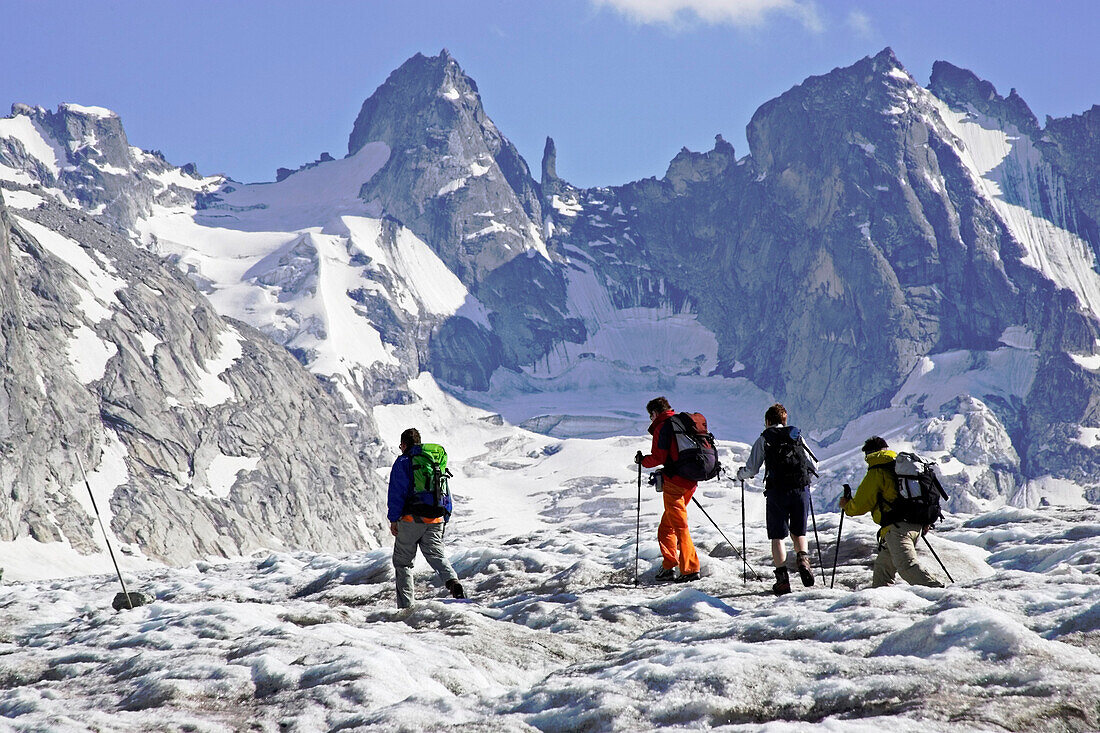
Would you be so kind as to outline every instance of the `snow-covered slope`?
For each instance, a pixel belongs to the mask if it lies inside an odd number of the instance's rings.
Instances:
[[[486,324],[484,310],[433,252],[409,230],[369,214],[369,208],[358,196],[359,189],[386,161],[390,152],[383,143],[373,143],[345,159],[322,162],[275,183],[245,185],[226,181],[193,204],[153,207],[151,215],[135,223],[144,245],[174,261],[198,283],[221,313],[245,320],[299,355],[304,364],[320,376],[341,376],[349,400],[361,409],[375,392],[375,376],[390,370],[408,374],[410,353],[415,353],[416,331],[457,313]]]

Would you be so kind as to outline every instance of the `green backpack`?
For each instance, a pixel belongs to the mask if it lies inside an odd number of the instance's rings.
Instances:
[[[422,444],[420,453],[411,457],[412,469],[412,486],[413,494],[409,511],[415,515],[434,518],[449,515],[452,508],[448,480],[452,475],[447,467],[447,455],[444,448],[437,444]]]

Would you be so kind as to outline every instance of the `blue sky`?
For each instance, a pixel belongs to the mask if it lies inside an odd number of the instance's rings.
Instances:
[[[396,66],[418,51],[433,55],[446,46],[478,85],[488,114],[524,155],[536,176],[546,135],[556,138],[559,175],[580,186],[612,185],[663,173],[678,149],[708,150],[719,132],[745,155],[744,129],[757,107],[805,79],[890,47],[919,82],[926,83],[934,60],[945,59],[992,82],[1003,95],[1014,86],[1040,118],[1079,113],[1100,102],[1096,40],[1100,35],[1100,3],[1095,0],[1020,1],[996,0],[552,0],[289,2],[277,0],[101,1],[0,0],[0,106],[18,101],[53,108],[63,101],[107,107],[120,114],[132,144],[162,151],[175,165],[194,161],[203,173],[223,172],[243,181],[272,180],[277,166],[296,167],[326,151],[340,158],[360,105]]]

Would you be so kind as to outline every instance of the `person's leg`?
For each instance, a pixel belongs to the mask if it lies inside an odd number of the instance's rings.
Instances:
[[[935,587],[943,587],[942,583],[922,568],[918,561],[915,547],[920,538],[922,529],[919,525],[904,523],[887,535],[888,546],[898,573],[908,584]]]
[[[666,499],[666,510],[665,514],[669,519],[669,526],[674,534],[678,549],[678,556],[677,561],[682,575],[698,573],[700,566],[697,554],[690,533],[686,505],[693,493],[689,492],[678,496],[671,495],[666,491],[664,495]]]
[[[676,497],[671,496],[670,492],[663,492],[662,497],[664,505],[664,510],[657,531],[657,537],[662,556],[662,569],[670,570],[678,566],[678,550],[677,537],[672,524],[672,514],[675,510]]]
[[[436,572],[445,584],[449,581],[457,580],[457,575],[445,555],[444,540],[445,525],[441,523],[424,525],[425,530],[419,541],[419,547],[428,563]]]
[[[771,553],[774,567],[784,567],[786,562],[786,551],[784,542],[789,532],[789,526],[785,502],[785,495],[778,490],[766,492],[766,526],[768,538],[771,542]]]
[[[398,608],[406,608],[412,605],[414,597],[414,583],[413,568],[416,550],[421,536],[424,525],[419,525],[413,522],[397,522],[398,533],[395,537],[393,555],[393,564],[395,571],[395,579],[397,602]]]
[[[878,553],[875,559],[873,568],[872,587],[880,587],[893,584],[896,574],[896,569],[894,563],[892,554],[886,543],[886,539],[884,538],[879,541]],[[893,527],[889,527],[886,532],[886,537],[892,532]]]
[[[776,581],[772,588],[774,594],[778,596],[791,592],[789,573],[786,567],[786,553],[784,545],[784,541],[789,532],[786,508],[783,494],[778,490],[770,490],[766,492],[766,526],[768,538],[771,542],[772,556]]]
[[[783,539],[771,539],[771,554],[774,567],[783,567],[786,562],[786,554],[785,543]]]
[[[807,587],[814,585],[815,579],[811,566],[807,538],[807,528],[809,513],[809,496],[808,489],[789,491],[788,496],[788,517],[791,538],[796,554],[796,566],[803,585]]]

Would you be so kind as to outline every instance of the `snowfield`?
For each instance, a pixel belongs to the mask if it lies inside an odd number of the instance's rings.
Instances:
[[[765,580],[742,580],[743,565],[695,505],[689,511],[703,566],[697,583],[654,585],[660,500],[643,480],[641,492],[640,586],[633,585],[638,474],[630,456],[646,442],[639,438],[562,439],[516,430],[489,413],[473,413],[445,440],[439,427],[457,419],[452,402],[377,408],[383,437],[409,422],[450,447],[458,511],[448,531],[449,554],[473,601],[452,602],[421,558],[412,612],[396,611],[389,548],[340,556],[262,552],[250,558],[128,573],[129,587],[156,596],[153,604],[116,613],[109,606],[118,586],[114,575],[16,582],[0,588],[0,727],[20,731],[256,730],[261,731],[374,730],[636,731],[659,728],[770,731],[842,731],[1080,731],[1100,729],[1100,512],[1094,507],[1002,508],[984,515],[949,517],[930,538],[956,582],[941,590],[906,586],[868,589],[875,528],[866,517],[845,520],[834,589],[821,582],[778,599],[771,596],[761,488],[747,485],[745,506],[750,563]],[[727,478],[703,484],[696,497],[733,543],[740,544],[741,487]],[[820,550],[831,569],[839,516],[823,503],[824,485],[815,492]],[[723,443],[723,462],[736,466],[748,449],[742,443]],[[922,561],[943,576],[923,547]]]

